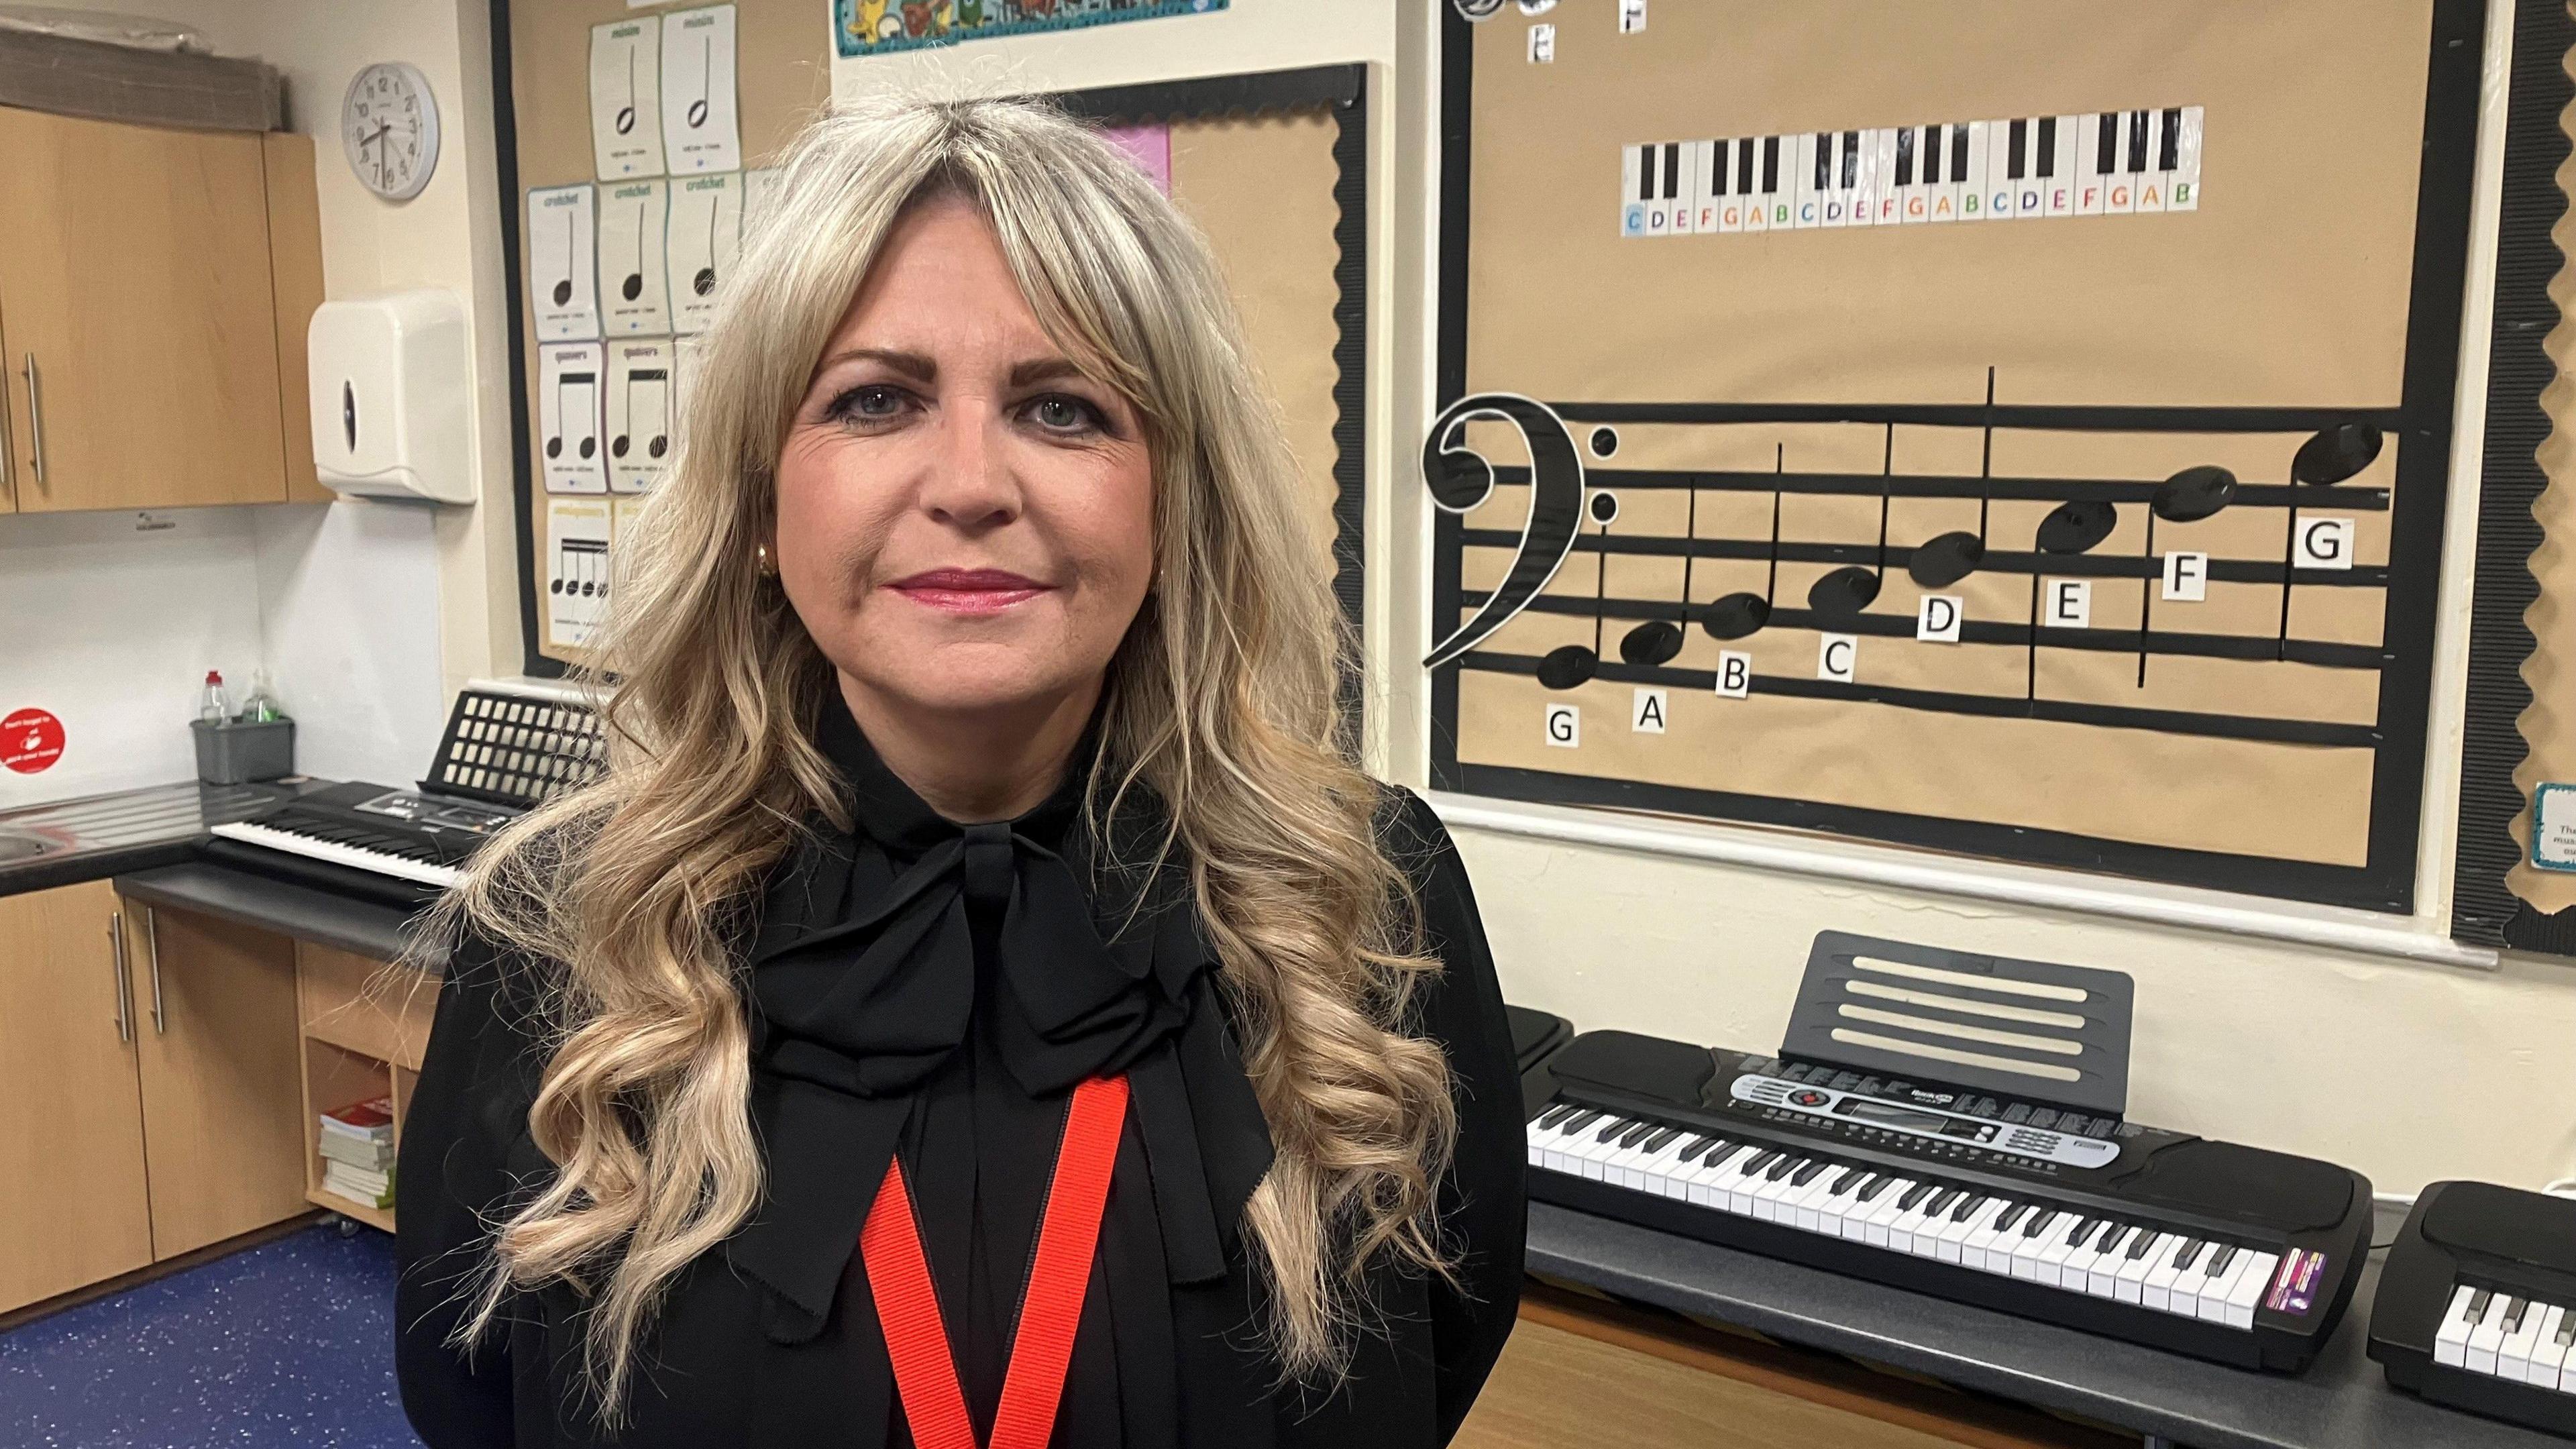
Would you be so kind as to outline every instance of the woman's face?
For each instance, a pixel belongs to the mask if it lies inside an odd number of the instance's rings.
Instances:
[[[1152,475],[1140,417],[1115,391],[1082,375],[1046,335],[1018,288],[988,222],[970,201],[943,198],[915,207],[896,226],[832,337],[792,421],[777,472],[777,533],[771,543],[782,586],[811,636],[865,703],[918,716],[1087,706],[1153,579]]]

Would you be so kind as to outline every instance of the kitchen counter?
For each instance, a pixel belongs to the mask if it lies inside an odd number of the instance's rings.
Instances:
[[[193,861],[115,875],[118,893],[148,904],[198,912],[338,948],[375,960],[393,960],[410,945],[412,918],[396,908],[205,861]],[[442,967],[443,958],[436,952],[424,965]]]
[[[275,783],[222,786],[190,782],[148,787],[0,811],[0,895],[39,890],[190,860],[196,843],[215,825],[244,819],[318,781],[293,776]]]

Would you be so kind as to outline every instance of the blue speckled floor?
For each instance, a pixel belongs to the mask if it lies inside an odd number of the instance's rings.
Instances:
[[[392,1357],[393,1239],[370,1229],[346,1240],[331,1228],[316,1227],[0,1334],[0,1444],[91,1449],[233,1445],[327,1445],[337,1449],[418,1449],[397,1403]]]

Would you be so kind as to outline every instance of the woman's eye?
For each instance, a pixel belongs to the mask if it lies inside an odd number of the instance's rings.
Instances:
[[[886,420],[902,413],[906,400],[900,389],[882,385],[866,385],[847,390],[835,398],[829,409],[829,415],[836,419]]]
[[[1049,395],[1035,400],[1030,404],[1029,415],[1042,429],[1061,432],[1084,431],[1100,427],[1103,422],[1099,409],[1080,399],[1063,395]]]

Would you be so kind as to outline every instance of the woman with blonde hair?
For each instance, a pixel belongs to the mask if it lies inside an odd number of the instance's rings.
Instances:
[[[1079,124],[1024,102],[902,102],[826,115],[791,150],[773,216],[748,243],[703,353],[672,473],[626,540],[607,642],[611,769],[496,838],[424,933],[453,947],[399,1162],[399,1374],[405,1406],[428,1445],[1103,1446],[1439,1445],[1456,1430],[1512,1326],[1522,1250],[1520,1095],[1494,972],[1461,863],[1427,807],[1354,766],[1335,706],[1347,649],[1287,450],[1206,247],[1130,162]]]

